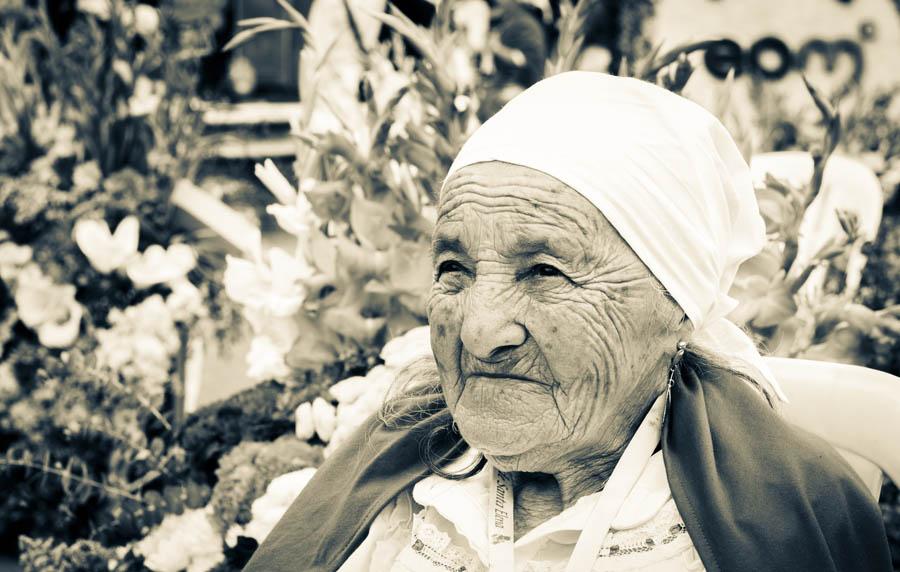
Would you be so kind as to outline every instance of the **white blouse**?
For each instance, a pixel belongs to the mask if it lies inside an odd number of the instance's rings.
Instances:
[[[492,470],[488,466],[470,479],[453,481],[432,474],[400,495],[376,517],[365,540],[340,568],[338,572],[417,572],[440,571],[471,572],[488,570],[488,525]],[[700,571],[704,569],[671,496],[661,451],[652,456],[613,522],[609,532],[591,572],[624,571],[668,572]],[[562,572],[585,525],[594,495],[587,495],[558,515],[544,522],[514,542],[515,572]]]

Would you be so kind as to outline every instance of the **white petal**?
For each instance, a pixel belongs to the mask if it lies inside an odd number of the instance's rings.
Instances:
[[[81,219],[76,222],[73,231],[73,237],[79,248],[96,270],[105,274],[115,270],[118,261],[114,251],[112,236],[108,226],[104,221],[89,219]]]
[[[327,443],[334,432],[336,423],[336,413],[335,408],[321,397],[317,397],[313,402],[312,407],[313,418],[316,430],[316,432],[322,440]]]
[[[80,331],[80,325],[83,314],[83,310],[80,304],[73,300],[69,307],[69,317],[64,323],[58,324],[50,322],[46,322],[39,327],[37,331],[38,337],[42,345],[49,348],[63,348],[71,346],[77,338]]]
[[[311,439],[315,433],[315,427],[313,419],[312,404],[309,402],[303,402],[295,409],[295,433],[298,438],[305,441]]]
[[[283,230],[295,236],[304,236],[308,231],[310,226],[300,211],[294,206],[287,206],[279,204],[273,204],[266,207],[266,212],[275,217],[277,223]]]
[[[260,180],[275,197],[280,202],[285,205],[292,205],[296,202],[297,191],[289,182],[280,171],[271,159],[266,159],[263,165],[256,164],[255,169],[255,174]]]
[[[247,354],[246,358],[248,365],[247,375],[252,379],[259,381],[278,378],[288,375],[290,371],[284,361],[284,355],[268,337],[258,336],[252,340],[250,349]]]
[[[226,266],[223,278],[226,294],[233,300],[239,303],[246,304],[258,299],[265,287],[258,277],[256,265],[247,260],[229,255],[226,255]]]
[[[120,222],[112,236],[113,241],[116,245],[117,249],[124,255],[128,257],[137,252],[139,240],[140,226],[139,220],[135,216],[131,215],[126,217]]]
[[[186,274],[196,266],[196,256],[192,247],[183,243],[178,243],[169,246],[166,251],[167,259],[167,263],[181,275]]]

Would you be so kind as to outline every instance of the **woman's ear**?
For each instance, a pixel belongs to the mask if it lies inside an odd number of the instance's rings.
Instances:
[[[694,328],[692,323],[684,311],[671,295],[660,286],[664,295],[663,297],[665,308],[661,309],[668,318],[666,322],[667,330],[671,333],[674,340],[672,344],[672,349],[676,346],[678,342],[691,340]]]
[[[678,335],[678,341],[687,341],[691,339],[694,329],[693,324],[681,308],[678,308],[679,318],[676,330]]]

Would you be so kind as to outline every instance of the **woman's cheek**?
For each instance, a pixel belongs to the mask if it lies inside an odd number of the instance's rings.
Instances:
[[[530,304],[526,326],[543,355],[545,361],[559,383],[564,384],[568,381],[584,379],[595,368],[593,364],[596,360],[596,344],[590,342],[596,340],[597,332],[579,309],[588,310],[579,303]]]
[[[450,296],[444,294],[436,293],[431,296],[427,305],[428,318],[431,331],[431,342],[434,353],[440,365],[447,366],[446,361],[454,354],[458,339],[461,319],[459,312],[459,303]]]

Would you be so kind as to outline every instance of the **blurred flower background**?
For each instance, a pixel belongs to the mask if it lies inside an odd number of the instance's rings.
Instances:
[[[714,94],[710,107],[730,127],[751,165],[770,241],[766,249],[742,267],[732,293],[741,303],[732,316],[772,354],[857,364],[900,375],[900,106],[896,76],[874,87],[862,80],[833,85],[789,71],[794,83],[771,87],[777,64],[727,57],[731,48],[718,28],[681,45],[658,44],[675,0],[398,2],[254,0],[0,0],[0,450],[0,552],[27,570],[239,570],[326,457],[396,388],[397,373],[430,351],[423,299],[433,280],[429,250],[441,179],[465,138],[515,94],[544,76],[580,68],[634,76],[686,95]],[[880,500],[900,570],[900,495],[888,482]],[[900,10],[887,0],[889,18],[878,21],[882,37],[900,37]],[[865,73],[881,74],[877,59]]]

